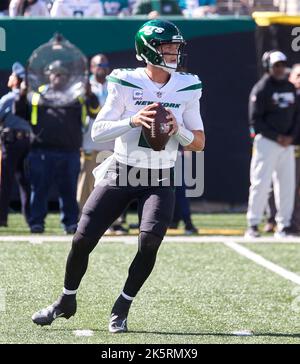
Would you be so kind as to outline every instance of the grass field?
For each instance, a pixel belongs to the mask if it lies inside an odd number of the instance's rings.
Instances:
[[[2,305],[5,297],[5,310],[0,311],[0,343],[177,343],[300,343],[300,290],[298,285],[242,256],[221,242],[199,243],[187,242],[188,238],[182,237],[182,243],[166,242],[161,248],[155,269],[134,302],[128,319],[129,333],[122,335],[112,335],[107,332],[108,319],[111,307],[125,280],[129,264],[136,251],[136,245],[117,242],[99,244],[91,256],[88,271],[82,283],[78,296],[78,310],[76,316],[67,321],[63,319],[56,320],[51,327],[37,327],[30,321],[33,312],[52,303],[61,291],[66,257],[69,249],[69,242],[51,242],[35,245],[24,242],[5,242],[0,238],[0,257]],[[261,242],[240,244],[279,266],[300,275],[300,243],[267,243]],[[245,216],[238,215],[195,215],[195,223],[202,229],[230,228],[239,230],[245,227]],[[0,235],[26,235],[27,230],[20,215],[12,215],[9,228],[0,230]],[[57,215],[49,215],[46,233],[54,235],[61,234]],[[74,334],[74,330],[92,330],[93,337],[79,337]],[[251,330],[252,336],[235,336],[234,331]],[[135,216],[130,215],[130,222],[136,220]]]

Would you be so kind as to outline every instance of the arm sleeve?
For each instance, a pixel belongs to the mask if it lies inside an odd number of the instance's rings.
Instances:
[[[200,112],[200,107],[199,98],[200,100],[202,94],[202,90],[198,90],[200,91],[195,92],[195,94],[188,103],[184,112],[183,111],[183,116],[184,126],[189,130],[199,130],[204,131],[203,121],[202,120]]]
[[[100,107],[99,102],[97,96],[93,93],[87,97],[86,102],[87,109],[88,113],[89,116],[94,119],[96,117],[100,110]]]
[[[91,135],[93,142],[100,142],[100,143],[113,140],[131,130],[130,122],[130,118],[120,120],[123,113],[125,109],[125,105],[122,93],[121,86],[114,83],[109,82],[108,87],[108,96],[105,103],[103,107],[99,113],[92,127]]]
[[[252,90],[250,94],[249,101],[249,121],[250,127],[254,128],[256,134],[261,134],[266,137],[272,140],[277,141],[277,137],[279,136],[279,133],[266,124],[264,117],[265,109],[265,92],[264,88],[258,88],[256,85]]]

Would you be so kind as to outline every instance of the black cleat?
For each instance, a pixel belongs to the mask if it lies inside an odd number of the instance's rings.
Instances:
[[[44,226],[42,225],[32,225],[30,228],[31,233],[34,234],[40,234],[44,233]]]
[[[51,305],[33,314],[32,319],[33,322],[38,325],[43,326],[47,325],[51,325],[54,320],[60,317],[68,319],[74,315],[75,315],[77,306],[76,300],[75,296],[73,299],[69,299],[67,303],[62,301],[64,296],[61,296],[58,300]]]
[[[123,316],[116,314],[112,313],[110,318],[109,325],[109,332],[112,333],[125,333],[128,331],[127,324],[127,316]]]
[[[192,222],[187,222],[185,226],[185,235],[194,235],[198,234],[198,229],[194,226]]]

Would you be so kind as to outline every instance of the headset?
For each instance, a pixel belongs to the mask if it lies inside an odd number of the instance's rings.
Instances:
[[[268,51],[267,51],[263,54],[262,59],[262,65],[265,71],[268,72],[270,68],[270,58],[271,54],[275,52],[280,52],[276,49]],[[281,53],[283,53],[282,51]]]

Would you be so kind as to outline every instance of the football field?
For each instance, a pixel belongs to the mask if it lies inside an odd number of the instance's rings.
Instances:
[[[190,238],[171,232],[160,249],[155,269],[133,303],[128,319],[129,333],[120,335],[109,334],[107,329],[110,310],[124,283],[129,265],[136,251],[136,237],[123,237],[105,238],[103,243],[99,244],[91,255],[89,267],[78,293],[78,313],[69,320],[58,319],[50,327],[37,327],[30,321],[33,312],[52,303],[60,293],[62,288],[65,262],[70,245],[70,237],[62,236],[57,215],[49,215],[46,235],[31,239],[20,215],[12,215],[9,229],[0,228],[0,343],[144,343],[148,344],[239,343],[300,343],[300,239],[282,241],[264,237],[256,242],[246,242],[239,236],[245,225],[245,216],[241,214],[224,214],[220,215],[195,215],[195,223],[205,234]],[[135,215],[129,215],[129,221],[135,221]]]

